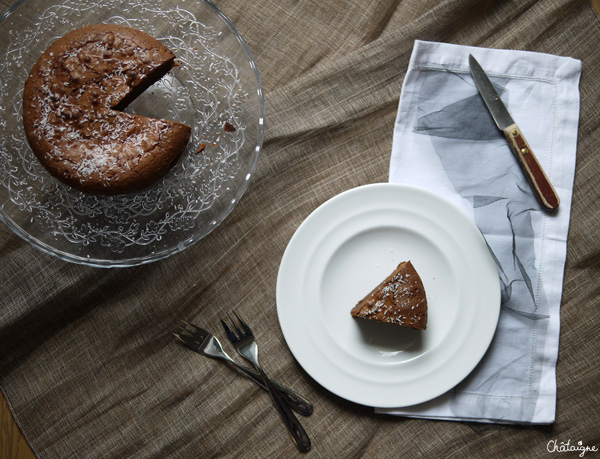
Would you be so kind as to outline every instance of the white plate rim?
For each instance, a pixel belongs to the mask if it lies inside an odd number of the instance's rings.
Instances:
[[[414,405],[428,401],[452,389],[473,370],[487,351],[496,329],[500,310],[500,284],[495,263],[482,235],[471,219],[452,203],[427,190],[402,184],[376,183],[357,187],[341,193],[317,207],[300,225],[290,240],[280,263],[276,289],[277,311],[282,332],[290,351],[308,374],[326,389],[349,401],[378,408],[394,408]],[[314,275],[306,273],[310,264],[320,268],[337,249],[332,245],[346,244],[359,230],[351,230],[345,235],[340,236],[348,220],[359,220],[371,205],[364,202],[373,202],[374,213],[387,211],[413,213],[416,219],[430,219],[452,237],[448,246],[457,245],[456,250],[469,250],[469,255],[460,264],[469,268],[458,268],[460,294],[467,296],[461,299],[469,306],[458,305],[469,315],[461,318],[467,325],[454,326],[459,328],[459,336],[444,338],[451,346],[435,346],[415,355],[421,360],[418,369],[424,374],[412,379],[407,373],[403,381],[377,380],[380,374],[394,379],[412,368],[404,362],[388,366],[341,352],[323,332],[325,326],[318,313],[308,317],[307,308],[315,312],[314,300],[308,307],[302,283],[314,286]],[[372,369],[374,377],[357,377],[357,373]],[[474,285],[468,285],[467,275],[475,276]],[[329,224],[330,232],[318,232]],[[380,222],[372,223],[374,229],[379,229]],[[439,222],[440,214],[447,219]],[[325,259],[318,262],[314,261],[315,257]],[[332,252],[322,256],[319,252]],[[353,304],[348,304],[348,314]],[[416,207],[424,203],[429,205]]]

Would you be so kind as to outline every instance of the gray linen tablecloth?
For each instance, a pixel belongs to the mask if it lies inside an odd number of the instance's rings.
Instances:
[[[0,224],[0,385],[26,438],[39,457],[292,457],[297,454],[266,394],[219,362],[198,356],[178,344],[171,335],[180,319],[188,318],[220,333],[218,318],[234,307],[251,320],[260,339],[262,361],[273,377],[308,396],[316,404],[313,416],[301,419],[313,441],[312,457],[535,457],[548,455],[548,448],[563,443],[600,446],[598,303],[599,240],[597,236],[600,162],[600,20],[588,0],[560,1],[482,2],[478,0],[433,0],[324,2],[270,1],[241,2],[225,0],[216,2],[247,41],[260,72],[266,100],[265,144],[254,179],[239,205],[216,231],[179,255],[145,266],[123,269],[99,269],[70,264],[38,251]],[[373,409],[342,400],[313,381],[295,361],[283,338],[276,313],[275,290],[279,262],[291,235],[310,212],[329,198],[354,186],[387,181],[394,123],[403,80],[415,39],[497,48],[521,49],[574,57],[582,61],[581,108],[575,183],[561,314],[561,330],[557,377],[558,390],[556,422],[544,427],[513,427],[410,419],[375,414]],[[8,9],[11,1],[1,0],[1,11]]]

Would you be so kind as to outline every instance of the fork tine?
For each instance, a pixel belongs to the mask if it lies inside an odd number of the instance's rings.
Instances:
[[[182,320],[178,327],[179,331],[178,333],[173,333],[173,335],[189,347],[195,349],[199,347],[209,334],[209,333],[200,327],[197,326],[184,320]]]
[[[191,335],[195,338],[199,340],[205,339],[209,332],[198,326],[189,322],[182,320],[180,326],[179,324],[179,329]]]
[[[186,322],[182,320],[180,324],[178,324],[178,329],[183,332],[185,332],[191,334],[192,332],[190,325]]]
[[[231,329],[225,321],[226,320],[220,319],[220,321],[229,339],[232,343],[238,341],[238,337],[237,336]],[[237,329],[233,324],[232,322],[232,326],[233,326]]]
[[[180,335],[185,334],[184,336],[188,337],[192,337],[194,334],[193,332],[184,326],[183,325],[179,325],[178,327],[179,333]]]
[[[229,320],[232,325],[235,329],[236,334],[238,338],[239,339],[243,338],[245,335],[236,323],[234,319],[228,313]],[[239,317],[234,311],[233,313],[239,321],[240,321]],[[241,326],[241,322],[237,322],[240,323]]]
[[[173,333],[173,336],[177,337],[176,338],[184,343],[185,343],[185,341],[180,334],[176,333]]]
[[[234,316],[235,315],[244,331],[245,335],[250,336],[254,335],[253,334],[251,330],[247,324],[241,319],[237,312],[233,311]]]
[[[192,337],[178,333],[173,333],[174,336],[187,346],[190,347],[194,346],[196,344]]]
[[[204,332],[204,330],[197,326],[184,320],[180,321],[189,328],[193,329],[196,332],[200,333]]]

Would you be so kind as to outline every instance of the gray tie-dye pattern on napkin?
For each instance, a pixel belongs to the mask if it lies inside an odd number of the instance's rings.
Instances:
[[[487,240],[497,265],[501,282],[501,324],[488,351],[478,366],[454,391],[451,408],[456,416],[486,418],[497,418],[498,409],[513,412],[519,405],[524,419],[531,419],[535,408],[533,395],[538,388],[541,368],[535,357],[544,344],[540,329],[547,327],[548,306],[541,289],[535,258],[532,213],[540,211],[527,182],[503,135],[496,126],[470,76],[457,73],[433,71],[423,73],[424,79],[419,98],[419,112],[413,131],[419,134],[430,136],[432,144],[451,183],[459,194],[473,204],[475,222]],[[469,85],[471,95],[441,108],[435,106],[435,93],[453,85]],[[529,381],[509,388],[501,382],[513,378]],[[501,97],[506,90],[501,80],[495,80],[495,86]],[[464,412],[464,405],[472,407],[469,413]]]

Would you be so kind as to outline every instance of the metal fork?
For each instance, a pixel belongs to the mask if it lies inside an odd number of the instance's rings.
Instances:
[[[173,335],[184,343],[187,347],[206,356],[224,361],[236,367],[260,386],[264,389],[268,391],[261,375],[255,371],[234,361],[222,348],[221,344],[217,338],[209,332],[198,326],[182,320],[182,325],[179,326],[180,332]],[[285,403],[300,414],[307,416],[313,412],[313,406],[311,402],[301,395],[286,387],[273,381],[273,384]]]
[[[234,314],[238,321],[240,328],[230,319],[232,327],[230,328],[224,320],[221,320],[222,325],[229,339],[239,354],[252,363],[261,375],[264,382],[268,389],[272,399],[290,434],[299,451],[306,452],[310,450],[311,444],[309,437],[298,420],[289,408],[283,401],[270,380],[266,375],[259,363],[258,356],[258,348],[256,341],[252,332],[248,325],[234,312]]]

